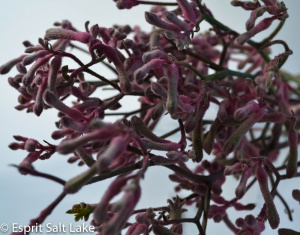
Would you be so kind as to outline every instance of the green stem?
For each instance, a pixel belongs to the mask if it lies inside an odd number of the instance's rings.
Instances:
[[[238,35],[240,35],[240,34],[233,30],[228,27],[217,20],[213,17],[209,15],[205,12],[204,12],[203,16],[206,21],[212,25],[218,27],[218,28],[223,30],[227,32],[232,32]],[[251,40],[248,40],[247,43],[254,47],[261,55],[267,63],[270,62],[270,59],[266,52],[258,50],[260,49],[260,43],[257,43]]]
[[[205,80],[206,78],[205,76],[194,67],[188,63],[181,61],[175,61],[177,62],[174,62],[178,64],[186,67],[193,71],[194,73],[202,79]]]
[[[269,36],[259,43],[257,44],[262,45],[263,45],[268,42],[270,41],[276,36],[283,26],[285,22],[285,20],[282,20],[276,28]]]
[[[236,76],[241,77],[254,79],[255,77],[254,75],[240,72],[231,70],[224,70],[210,75],[207,75],[205,78],[206,81],[213,80],[219,78],[220,78],[231,75],[232,76]]]

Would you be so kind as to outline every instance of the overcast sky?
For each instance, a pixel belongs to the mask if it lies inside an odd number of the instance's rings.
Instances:
[[[7,165],[20,163],[26,155],[26,151],[12,151],[6,146],[13,141],[12,135],[19,135],[35,138],[40,141],[45,140],[55,143],[51,138],[51,132],[55,129],[54,122],[58,120],[54,110],[45,112],[38,118],[31,113],[27,114],[23,111],[17,111],[13,108],[17,103],[18,92],[8,85],[7,77],[16,74],[12,72],[0,77],[0,98],[1,110],[0,121],[1,125],[0,144],[1,157],[0,174],[1,197],[0,210],[0,223],[27,225],[30,219],[37,217],[41,210],[45,208],[62,190],[61,186],[43,179],[29,176],[23,177],[13,168]],[[38,37],[43,37],[45,30],[53,26],[53,22],[68,19],[78,30],[84,30],[84,24],[88,19],[92,25],[97,23],[101,26],[108,27],[114,24],[128,24],[132,26],[139,23],[143,30],[149,31],[151,27],[144,22],[144,11],[150,8],[146,6],[138,6],[129,11],[119,11],[112,0],[53,0],[49,1],[43,0],[10,0],[1,2],[0,15],[0,65],[22,54],[24,50],[23,41],[28,40],[37,45]],[[147,174],[143,186],[142,199],[137,208],[161,206],[166,205],[166,199],[173,195],[173,185],[168,180],[169,171],[164,171],[160,168],[152,168]],[[283,68],[294,74],[300,73],[300,60],[296,58],[300,55],[300,36],[299,23],[300,17],[299,12],[300,2],[290,0],[286,1],[290,16],[281,32],[276,38],[285,40],[294,52]],[[110,180],[106,182],[86,187],[75,195],[67,196],[49,218],[45,222],[55,224],[60,222],[68,224],[74,221],[73,216],[65,214],[66,210],[70,209],[72,205],[80,202],[93,203],[99,202],[101,196]],[[239,32],[245,32],[244,24],[249,16],[249,12],[231,6],[228,0],[203,0],[215,15],[215,17]],[[54,155],[50,161],[40,161],[34,164],[37,170],[56,175],[66,180],[83,171],[84,167],[80,168],[66,163],[68,156]],[[291,190],[296,187],[296,180],[291,180],[287,182],[282,182],[279,188],[283,191],[291,207],[295,209],[294,218],[300,218],[300,209],[291,196]],[[276,199],[282,223],[286,227],[291,227],[300,230],[299,223],[289,224],[280,202]],[[260,192],[253,189],[247,198],[259,204],[263,202]],[[220,224],[208,224],[208,234],[215,234],[225,228],[221,222]],[[173,128],[176,122],[162,123],[159,133],[163,133]],[[233,182],[233,187],[225,193],[228,199],[232,198],[237,182]],[[132,98],[123,103],[125,109],[132,106]],[[183,234],[195,234],[196,229],[192,226]],[[282,47],[275,47],[274,54],[282,52]],[[264,234],[274,234],[266,223],[267,230]],[[201,27],[202,31],[209,26],[204,23]],[[262,39],[263,35],[259,35],[256,40]],[[243,213],[232,215],[236,218]],[[277,21],[269,31],[276,26]]]

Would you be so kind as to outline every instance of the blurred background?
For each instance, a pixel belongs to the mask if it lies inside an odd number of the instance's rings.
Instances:
[[[43,113],[38,119],[34,114],[16,110],[18,92],[8,85],[7,78],[15,75],[17,71],[13,70],[8,74],[0,77],[0,102],[1,110],[0,121],[1,125],[0,144],[0,193],[0,223],[27,225],[32,218],[36,218],[42,210],[52,202],[62,190],[61,186],[45,179],[29,176],[23,176],[9,164],[19,164],[27,154],[23,151],[12,151],[7,147],[13,140],[12,135],[19,135],[34,138],[41,142],[45,140],[51,143],[57,143],[51,139],[51,133],[56,129],[54,122],[58,120],[56,111],[50,109]],[[72,22],[73,26],[79,30],[84,32],[84,24],[88,19],[91,26],[96,23],[100,26],[109,27],[115,24],[123,25],[128,24],[133,27],[137,24],[145,31],[149,32],[151,28],[144,19],[144,12],[150,9],[150,6],[137,6],[130,10],[118,10],[112,0],[25,0],[1,1],[0,14],[0,65],[22,54],[24,50],[23,41],[28,40],[36,45],[39,37],[43,37],[46,30],[52,27],[54,22],[59,22],[66,19]],[[174,195],[174,184],[169,181],[168,177],[169,171],[159,167],[154,167],[149,169],[142,184],[143,189],[142,196],[137,208],[142,208],[163,206],[167,204],[166,200]],[[289,16],[283,28],[276,38],[286,41],[294,53],[287,61],[283,69],[295,75],[300,73],[300,35],[299,24],[300,16],[298,10],[300,6],[300,1],[286,0]],[[81,202],[92,203],[98,203],[112,179],[85,187],[77,194],[67,196],[47,219],[45,223],[57,224],[60,222],[67,225],[71,223],[75,224],[73,215],[64,213],[74,205]],[[229,0],[203,0],[213,13],[216,18],[238,32],[245,32],[245,23],[250,13],[238,8],[232,7]],[[67,164],[68,157],[56,154],[50,160],[34,162],[34,167],[39,171],[52,174],[66,180],[84,171],[86,167],[79,167],[75,164]],[[279,186],[280,191],[293,211],[294,223],[290,222],[282,204],[276,197],[275,201],[281,218],[280,228],[286,227],[300,230],[300,225],[296,222],[300,216],[300,206],[291,196],[292,189],[299,187],[299,178],[281,182]],[[256,184],[240,202],[254,202],[258,205],[253,214],[259,213],[263,200]],[[209,219],[207,235],[214,234],[231,234],[223,222],[215,224]],[[176,121],[166,119],[160,123],[156,132],[159,136],[178,126]],[[239,181],[233,180],[228,180],[223,187],[224,197],[230,200],[234,195],[234,191]],[[137,101],[133,98],[122,99],[122,111],[136,110]],[[256,36],[253,40],[260,41],[265,37],[278,25],[277,21],[267,31]],[[109,78],[115,78],[104,67],[94,67],[95,71]],[[196,227],[192,224],[184,227],[184,234],[197,234]],[[244,217],[247,213],[233,211],[229,216],[232,221],[239,217]],[[115,93],[103,90],[98,93],[101,98],[110,97]],[[283,48],[279,46],[272,46],[273,55],[283,52]],[[212,108],[206,118],[215,118],[216,109]],[[266,222],[266,229],[263,234],[275,234]],[[202,33],[210,27],[204,21],[201,25]],[[194,216],[195,210],[189,208],[189,213],[183,214],[187,217]],[[89,58],[85,55],[78,53],[82,60],[87,62]],[[178,140],[178,136],[174,135],[170,139]],[[71,61],[63,61],[67,63],[72,67]],[[113,121],[117,118],[110,118],[106,121]],[[179,196],[187,196],[182,191]]]

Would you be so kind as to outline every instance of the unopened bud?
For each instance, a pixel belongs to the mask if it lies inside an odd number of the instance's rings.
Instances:
[[[122,61],[117,53],[116,49],[113,48],[109,46],[102,44],[103,53],[105,54],[107,58],[113,62],[119,75],[120,87],[123,93],[128,94],[131,92],[132,88],[131,83],[128,77],[126,72]]]
[[[240,121],[244,120],[247,116],[255,111],[259,108],[259,106],[255,101],[251,101],[243,107],[237,109],[234,113],[234,118],[235,120]]]
[[[81,112],[75,109],[71,108],[67,106],[61,101],[59,99],[54,93],[48,90],[44,93],[44,100],[51,106],[62,112],[71,118],[78,121],[80,120],[84,120],[85,118]]]
[[[30,85],[33,80],[33,78],[35,73],[39,68],[47,63],[53,55],[51,54],[50,54],[36,60],[36,61],[28,71],[26,75],[23,77],[22,81],[24,85],[26,87]]]
[[[122,156],[122,155],[126,150],[127,144],[128,146],[129,137],[120,136],[116,136],[118,137],[113,138],[110,143],[107,149],[102,153],[98,156],[97,164],[97,168],[99,173],[100,174],[109,170],[109,167],[112,162],[117,158]]]
[[[286,174],[288,178],[290,178],[294,177],[297,173],[297,168],[298,150],[298,132],[296,128],[296,121],[295,117],[293,117],[291,122],[288,135],[289,145],[289,155],[287,163]]]
[[[48,87],[49,91],[56,92],[56,82],[58,73],[61,66],[62,59],[60,55],[58,55],[53,58],[50,65],[48,77]]]
[[[166,151],[174,151],[178,150],[181,146],[178,144],[173,142],[165,143],[158,143],[148,139],[143,138],[142,141],[147,149],[152,149]]]
[[[47,55],[51,53],[47,51],[43,49],[43,50],[38,51],[30,55],[27,55],[27,56],[23,58],[22,62],[24,66],[29,65],[39,58],[45,57]]]
[[[250,30],[242,34],[236,38],[236,40],[237,44],[242,45],[252,37],[256,35],[258,33],[269,28],[272,23],[276,18],[277,20],[277,16],[272,17],[266,18],[261,21],[254,27]]]
[[[158,59],[154,59],[149,62],[145,64],[140,68],[135,71],[134,74],[134,78],[139,84],[143,78],[151,71],[149,70],[154,70],[159,68],[163,65],[164,61],[165,60]]]
[[[295,200],[299,202],[300,205],[300,190],[295,189],[292,191],[292,195]]]
[[[12,142],[14,143],[10,143],[8,147],[13,150],[24,149],[24,143],[20,143]]]
[[[25,142],[24,149],[28,151],[29,152],[34,152],[37,146],[37,141],[33,139],[27,139]]]
[[[22,61],[22,59],[27,55],[23,55],[10,61],[0,67],[0,74],[6,74],[17,64]]]
[[[177,102],[178,97],[177,92],[179,76],[179,73],[177,65],[173,64],[171,65],[170,65],[167,71],[168,85],[168,94],[166,103],[166,107],[169,113],[172,115],[177,111],[178,101]]]
[[[163,114],[164,110],[163,103],[159,103],[152,109],[151,116],[154,121],[158,119]]]
[[[169,143],[169,141],[163,139],[155,135],[144,123],[141,119],[136,116],[134,116],[131,118],[131,122],[134,128],[141,134],[145,137],[153,141],[160,143]]]
[[[249,227],[254,228],[256,227],[257,223],[257,222],[256,218],[252,215],[247,215],[244,220],[246,225]]]
[[[238,162],[236,163],[231,166],[226,166],[225,171],[224,169],[224,173],[225,177],[227,175],[231,175],[236,173],[237,172],[241,171],[243,168],[243,164],[240,162]]]
[[[156,14],[149,12],[145,12],[145,17],[147,22],[150,24],[162,29],[169,30],[177,32],[180,32],[180,28],[175,25],[165,22],[161,19]]]
[[[93,38],[97,38],[97,36],[98,36],[100,32],[100,28],[99,28],[98,24],[93,25],[90,29],[90,33]]]
[[[223,149],[224,149],[224,153],[227,155],[233,151],[240,143],[240,142],[245,135],[254,124],[260,120],[261,120],[264,115],[265,112],[264,107],[261,107],[249,116],[233,133],[227,140],[224,144]]]
[[[192,6],[187,0],[177,0],[177,2],[179,6],[182,11],[184,18],[195,24],[197,23],[196,20],[196,16]]]
[[[273,198],[269,190],[268,185],[268,177],[267,173],[262,165],[258,165],[256,171],[256,175],[260,188],[262,194],[267,208],[267,215],[269,222],[270,225],[272,229],[276,229],[278,227],[280,220],[279,216],[274,203],[273,200]]]
[[[168,56],[164,51],[157,49],[155,50],[154,50],[144,53],[142,59],[144,63],[147,63],[153,59],[160,59],[169,60]]]
[[[247,181],[252,174],[252,170],[250,167],[249,169],[245,169],[242,173],[242,174],[239,185],[237,187],[235,191],[236,196],[239,200],[240,199],[245,195],[247,186]]]
[[[151,82],[151,91],[155,94],[165,99],[167,99],[167,90],[160,84],[155,82]]]
[[[172,23],[177,26],[181,28],[181,30],[186,31],[187,31],[187,32],[191,30],[190,25],[183,21],[179,19],[175,13],[174,12],[166,11],[165,10],[164,15],[165,18],[168,22]]]
[[[33,108],[34,113],[38,116],[42,113],[44,107],[43,100],[43,95],[47,87],[47,81],[46,76],[44,79],[43,77],[42,83],[39,87],[38,92],[36,97],[36,101]]]
[[[48,40],[64,39],[71,40],[75,40],[84,43],[89,43],[91,37],[89,33],[83,32],[77,32],[70,30],[59,28],[51,28],[46,31],[45,38]]]

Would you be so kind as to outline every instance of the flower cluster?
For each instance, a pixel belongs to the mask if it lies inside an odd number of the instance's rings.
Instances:
[[[55,28],[48,29],[37,45],[24,41],[25,53],[0,67],[0,74],[6,74],[15,66],[19,74],[8,78],[9,84],[20,92],[16,109],[31,112],[40,117],[45,109],[56,109],[58,113],[57,129],[52,132],[52,139],[61,141],[57,146],[49,143],[45,146],[32,138],[13,136],[17,141],[8,146],[13,150],[23,149],[30,153],[17,167],[21,173],[47,178],[63,185],[62,193],[35,219],[31,220],[30,226],[43,222],[59,202],[69,194],[74,194],[84,186],[112,177],[117,176],[96,204],[83,203],[75,205],[67,213],[75,214],[75,220],[92,218],[91,222],[99,234],[108,235],[120,234],[124,228],[127,234],[184,234],[182,223],[195,223],[201,235],[205,234],[208,218],[217,223],[223,221],[235,234],[260,234],[265,228],[266,220],[273,230],[280,226],[280,218],[273,200],[278,194],[277,187],[281,180],[299,176],[298,167],[299,91],[288,79],[291,75],[281,71],[281,67],[292,52],[282,40],[272,40],[288,16],[284,3],[276,0],[265,0],[249,2],[233,1],[231,4],[252,12],[246,24],[247,33],[239,34],[215,19],[209,9],[198,0],[178,0],[173,3],[164,3],[134,0],[115,0],[118,9],[128,9],[141,4],[158,4],[145,14],[146,21],[154,27],[151,33],[144,32],[138,27],[116,25],[111,28],[85,24],[85,31],[77,31],[68,20],[55,24]],[[142,195],[143,179],[148,168],[159,166],[172,170],[169,179],[176,184],[174,197],[168,200],[168,205],[156,208],[135,209]],[[89,166],[87,170],[67,181],[62,180],[54,176],[37,172],[32,164],[41,160],[49,159],[54,154],[73,154],[67,162]],[[254,201],[246,205],[239,202],[251,187],[259,188],[265,202],[258,216],[250,214],[231,223],[229,209],[252,211],[255,207]],[[124,96],[139,96],[140,109],[123,113],[116,112],[121,106],[120,102]],[[178,128],[162,136],[156,134],[160,119],[168,117],[178,122]],[[233,199],[229,200],[222,196],[225,181],[232,175],[239,179]],[[269,27],[274,20],[280,20],[278,28],[267,38],[260,43],[250,40],[253,36]],[[118,79],[108,79],[90,67],[103,63],[114,72]],[[107,100],[97,96],[94,92],[108,85],[119,93]],[[68,52],[69,47],[86,52],[90,57],[90,62],[84,63],[73,53]],[[285,52],[270,59],[270,47],[278,43],[284,45]],[[184,212],[191,206],[198,208],[194,218],[184,218]],[[209,32],[198,33],[202,21],[206,21],[213,26]],[[213,105],[218,107],[215,119],[204,119]],[[121,119],[113,123],[103,120],[109,115],[124,115]],[[257,18],[266,12],[272,16],[255,24]],[[65,57],[72,60],[78,65],[72,69],[65,62]],[[290,151],[285,163],[281,150],[287,147]],[[167,140],[175,132],[180,132],[178,140]],[[64,102],[67,97],[76,98],[70,106]],[[238,71],[231,69],[231,62],[238,62]],[[294,189],[293,196],[299,202],[299,190]],[[274,160],[282,161],[282,166],[275,168]],[[191,193],[186,197],[180,197],[182,190]],[[244,55],[244,59],[238,59],[236,55]],[[135,222],[128,221],[135,214]],[[269,178],[273,184],[269,189]],[[120,200],[112,201],[118,195]],[[95,82],[90,77],[100,79]]]

